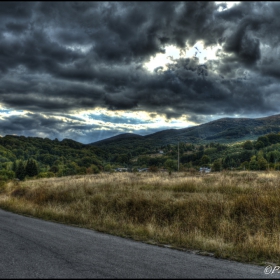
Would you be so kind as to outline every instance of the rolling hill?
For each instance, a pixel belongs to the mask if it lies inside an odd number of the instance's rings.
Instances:
[[[108,144],[114,142],[112,143],[121,142],[124,140],[131,140],[140,139],[144,137],[140,135],[131,133],[123,133],[125,134],[120,134],[106,139],[95,142],[94,141],[94,145],[98,145],[100,142],[103,146],[103,144]]]
[[[220,119],[196,126],[180,129],[168,129],[144,136],[128,133],[119,135],[89,144],[89,145],[100,146],[100,147],[114,145],[118,143],[118,145],[125,145],[129,144],[132,146],[136,146],[140,143],[149,145],[158,146],[169,144],[174,144],[178,142],[200,143],[203,144],[211,142],[228,143],[250,140],[255,140],[260,136],[269,133],[276,133],[280,132],[280,114],[261,118],[224,118]]]

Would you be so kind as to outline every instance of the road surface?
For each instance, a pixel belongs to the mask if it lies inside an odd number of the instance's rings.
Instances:
[[[277,268],[273,267],[274,273],[265,274],[263,267],[214,258],[147,244],[86,229],[74,227],[19,215],[0,210],[0,278],[280,278]]]

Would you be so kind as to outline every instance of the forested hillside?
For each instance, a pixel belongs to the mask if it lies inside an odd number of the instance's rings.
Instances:
[[[16,136],[8,135],[0,138],[0,181],[17,178],[23,180],[27,178],[57,177],[71,175],[78,175],[99,173],[103,171],[112,172],[118,167],[124,167],[131,171],[136,171],[145,168],[153,172],[164,170],[171,172],[178,170],[178,156],[179,158],[179,171],[197,170],[201,167],[206,167],[210,168],[214,171],[231,170],[280,170],[280,134],[270,133],[259,137],[253,141],[249,140],[232,144],[224,144],[212,142],[204,145],[181,142],[175,145],[169,144],[158,147],[149,142],[139,143],[138,147],[130,143],[128,139],[120,145],[118,141],[109,148],[82,144],[69,139],[59,140],[51,140],[47,138]]]
[[[32,176],[47,177],[79,174],[94,173],[99,172],[103,167],[103,161],[107,159],[108,156],[106,152],[96,147],[82,144],[69,139],[65,139],[61,141],[47,139],[49,138],[29,137],[8,135],[4,137],[0,137],[0,153],[1,175],[3,179],[16,177],[22,180],[25,176],[34,177]]]

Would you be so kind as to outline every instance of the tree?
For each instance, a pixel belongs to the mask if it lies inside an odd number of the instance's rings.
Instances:
[[[149,157],[145,155],[140,155],[142,156],[139,156],[137,160],[137,164],[141,166],[147,166],[149,162],[150,158]]]
[[[251,141],[249,140],[247,140],[243,145],[243,149],[248,150],[252,150],[253,149],[253,145]]]
[[[242,163],[240,166],[240,167],[242,170],[245,169],[249,169],[249,165],[248,161],[245,161],[243,162]]]
[[[221,165],[221,161],[222,160],[218,159],[214,161],[212,166],[212,170],[215,171],[221,171],[222,163]]]
[[[223,168],[225,168],[226,169],[231,167],[231,159],[229,155],[227,155],[223,160],[222,164]]]
[[[202,145],[199,146],[199,151],[204,151],[204,146]]]
[[[15,176],[15,172],[11,170],[0,170],[0,180],[4,180],[13,179]]]
[[[13,170],[16,174],[17,167],[17,165],[16,161],[14,161],[12,167],[12,172]]]
[[[264,147],[264,145],[262,141],[257,141],[255,144],[255,148],[258,150]]]
[[[59,167],[56,165],[54,165],[50,167],[49,172],[56,173],[60,172],[59,171]]]
[[[26,174],[24,165],[22,160],[20,160],[17,167],[16,174],[16,178],[20,179],[18,180],[22,180],[24,179]]]
[[[269,140],[267,136],[262,136],[258,137],[257,141],[259,141],[263,142],[264,146],[268,146],[270,144]]]
[[[256,157],[257,156],[252,156],[250,161],[249,164],[249,169],[252,170],[258,170],[259,167],[258,164]]]
[[[202,165],[206,165],[210,163],[210,157],[206,155],[203,155],[202,159],[201,157],[201,163]]]
[[[280,142],[280,136],[279,132],[278,134],[269,133],[271,134],[267,134],[266,136],[268,139],[270,143],[271,144],[275,144]]]
[[[112,171],[112,168],[110,164],[106,164],[104,167],[104,171],[108,172]]]
[[[241,162],[248,161],[248,163],[253,155],[253,151],[251,150],[245,150],[241,152],[238,157],[239,157],[240,161]]]
[[[171,159],[167,159],[164,164],[164,165],[169,171],[173,171],[177,169],[177,161]]]
[[[268,164],[266,160],[265,161],[264,157],[258,157],[258,162],[259,170],[266,170],[267,168],[267,164]]]
[[[160,157],[151,157],[148,162],[148,165],[151,166],[160,166],[162,163],[162,158]]]
[[[31,159],[28,159],[25,169],[26,175],[30,177],[33,177],[38,175],[38,168],[35,160]]]
[[[89,167],[91,168],[93,173],[96,174],[100,173],[100,171],[98,167],[94,164],[93,164]]]

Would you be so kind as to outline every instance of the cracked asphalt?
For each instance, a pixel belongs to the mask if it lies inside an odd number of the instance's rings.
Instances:
[[[19,215],[0,210],[0,278],[280,278],[277,270],[272,274],[264,274],[264,267],[239,263],[237,262],[219,259],[147,244],[86,229],[74,227]]]

